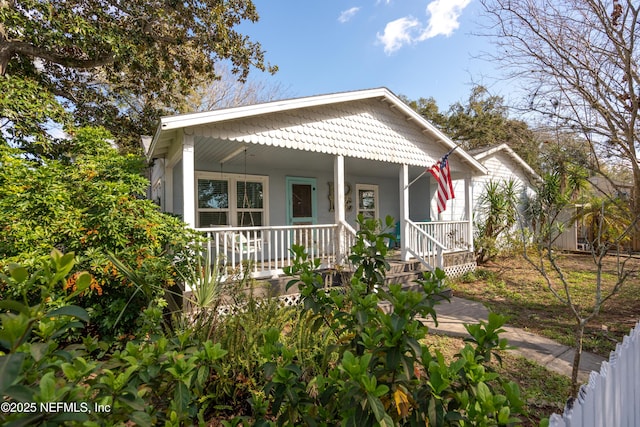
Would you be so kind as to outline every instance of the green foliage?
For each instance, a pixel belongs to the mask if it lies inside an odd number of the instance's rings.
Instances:
[[[476,259],[478,263],[484,263],[495,258],[500,253],[501,247],[508,242],[508,236],[517,221],[517,211],[519,203],[520,188],[513,179],[504,181],[495,181],[491,180],[485,184],[484,191],[479,200],[479,209],[476,215],[478,219],[475,224],[475,235]]]
[[[628,244],[631,240],[631,228],[633,224],[633,216],[630,210],[630,206],[624,201],[617,198],[607,198],[594,196],[584,203],[572,219],[580,222],[584,228],[584,234],[578,238],[585,238],[589,243],[591,248],[598,252],[614,247],[619,247]]]
[[[459,141],[465,149],[474,149],[495,146],[506,142],[522,158],[536,170],[540,165],[540,145],[535,133],[524,121],[508,118],[508,107],[501,96],[491,95],[486,87],[479,85],[473,87],[466,104],[458,102],[450,106],[446,113],[440,113],[433,99],[420,99],[416,101],[404,101],[411,107],[454,140]]]
[[[70,118],[68,114],[56,100],[53,94],[43,91],[35,80],[27,77],[7,75],[0,77],[0,116],[2,120],[1,126],[3,131],[0,135],[0,141],[4,140],[15,146],[21,145],[31,153],[39,155],[53,151],[52,144],[65,145],[60,141],[54,141],[48,136],[46,128],[50,119],[64,126],[70,122]]]
[[[327,347],[324,359],[335,362],[318,365],[313,375],[305,371],[287,347],[280,345],[277,330],[267,335],[266,357],[269,361],[263,367],[265,377],[268,381],[264,393],[271,403],[270,410],[278,425],[298,425],[339,424],[347,426],[388,425],[506,425],[517,422],[515,415],[521,411],[522,403],[517,386],[512,383],[500,381],[497,374],[484,365],[497,350],[506,348],[506,342],[498,337],[504,319],[493,315],[487,323],[470,327],[475,346],[468,344],[451,364],[447,364],[440,353],[433,354],[419,341],[428,331],[421,319],[431,316],[436,319],[434,295],[441,292],[445,276],[443,272],[427,273],[418,282],[421,292],[403,290],[400,285],[383,286],[385,264],[382,247],[375,245],[385,234],[379,221],[361,221],[361,232],[353,249],[356,274],[343,291],[323,288],[321,275],[314,271],[314,264],[306,258],[303,248],[295,248],[296,262],[288,272],[296,277],[290,284],[296,283],[301,290],[305,309],[314,314],[313,331],[329,330],[333,335],[334,343]],[[267,425],[269,418],[263,407],[253,414],[258,425]],[[381,301],[387,301],[391,308],[387,313],[378,306]],[[359,261],[364,261],[368,267],[360,268]]]
[[[352,250],[352,255],[348,258],[356,267],[355,276],[361,278],[365,281],[368,287],[368,291],[372,291],[376,284],[381,285],[384,281],[386,274],[390,267],[386,259],[386,255],[388,251],[388,246],[387,242],[396,238],[389,230],[394,226],[394,219],[390,216],[386,216],[384,227],[381,220],[366,220],[362,214],[359,214],[357,219],[359,227],[357,234],[358,238]]]
[[[18,76],[36,81],[41,93],[51,97],[55,94],[73,115],[76,123],[102,125],[118,136],[118,140],[132,148],[137,146],[139,134],[151,134],[154,123],[161,113],[184,111],[184,99],[199,82],[215,80],[214,64],[223,60],[229,61],[233,74],[245,81],[251,68],[275,72],[276,68],[265,64],[264,53],[260,45],[233,29],[245,21],[254,22],[259,19],[253,2],[235,0],[222,3],[210,0],[195,2],[130,1],[101,7],[86,0],[58,1],[19,0],[0,7],[0,25],[3,29],[3,53],[0,59],[0,76]],[[21,140],[27,150],[33,148],[28,140]],[[49,115],[56,122],[58,117]]]
[[[547,173],[543,175],[543,180],[537,188],[536,195],[528,199],[524,219],[533,232],[534,244],[544,247],[553,245],[570,221],[572,221],[572,217],[567,210],[573,206],[581,192],[586,187],[587,177],[585,169],[577,166],[571,166],[560,172]]]
[[[140,425],[176,425],[207,424],[213,419],[225,425],[386,425],[504,425],[515,423],[521,404],[518,389],[485,366],[494,351],[506,347],[498,336],[503,319],[491,317],[488,322],[471,329],[474,345],[467,345],[452,363],[445,363],[441,353],[432,354],[420,341],[428,331],[421,319],[435,315],[435,294],[443,290],[444,272],[427,273],[417,282],[422,291],[404,291],[400,285],[383,286],[367,275],[379,278],[381,273],[366,269],[343,290],[323,288],[321,276],[301,248],[296,248],[296,263],[289,272],[298,275],[306,309],[282,308],[277,301],[254,298],[251,287],[238,286],[229,298],[237,302],[234,313],[219,317],[211,341],[187,326],[166,336],[159,332],[117,348],[86,335],[78,345],[62,339],[84,329],[90,313],[70,303],[89,289],[94,279],[87,273],[76,274],[75,255],[56,252],[32,273],[26,268],[12,263],[3,281],[21,294],[17,299],[7,298],[0,302],[0,344],[4,353],[0,356],[0,392],[13,402],[89,402],[100,405],[106,412],[7,414],[2,421],[43,425],[71,420],[93,426],[105,420],[114,425],[130,421]],[[354,246],[355,254],[383,269],[379,253],[362,244]],[[151,305],[141,317],[160,323],[161,314]],[[384,233],[370,234],[362,232],[358,238],[377,242]],[[392,309],[383,313],[378,304],[386,300]],[[365,230],[379,229],[380,224],[363,223]],[[78,289],[70,294],[66,291],[73,282]],[[34,305],[23,304],[20,300],[35,301]]]
[[[185,260],[182,254],[194,237],[178,219],[162,214],[152,202],[144,199],[148,182],[141,174],[142,164],[139,158],[131,155],[123,156],[110,146],[108,133],[101,129],[85,128],[77,131],[71,143],[72,148],[64,159],[46,160],[36,163],[24,158],[18,151],[0,146],[0,248],[1,266],[11,262],[18,262],[33,266],[55,248],[68,252],[73,250],[80,259],[75,269],[89,271],[95,279],[91,288],[78,297],[77,303],[87,309],[97,321],[92,327],[104,335],[114,336],[134,331],[141,311],[152,300],[175,282],[176,276],[175,260]],[[148,283],[153,283],[153,289],[146,293],[137,292],[109,259],[109,253],[113,253]],[[0,296],[4,298],[17,296],[15,289],[2,284],[0,279]],[[115,323],[126,305],[127,309],[119,323]]]
[[[0,393],[10,402],[22,402],[33,404],[52,402],[64,402],[77,405],[78,411],[40,411],[14,411],[1,414],[3,425],[54,425],[68,421],[98,425],[108,418],[110,426],[132,421],[140,425],[184,425],[203,419],[208,408],[216,403],[206,392],[220,374],[222,361],[228,353],[217,343],[195,340],[187,333],[169,338],[162,337],[142,342],[128,342],[124,348],[105,357],[108,345],[91,337],[84,337],[81,345],[64,343],[63,337],[73,331],[80,331],[89,320],[89,312],[69,302],[90,287],[92,279],[88,273],[82,273],[75,278],[76,291],[68,295],[63,289],[69,284],[76,260],[73,253],[63,255],[55,250],[36,272],[30,274],[25,267],[13,264],[9,268],[9,275],[1,277],[5,283],[20,289],[39,288],[39,298],[33,306],[11,299],[0,300]],[[101,405],[103,412],[95,411],[95,404]]]

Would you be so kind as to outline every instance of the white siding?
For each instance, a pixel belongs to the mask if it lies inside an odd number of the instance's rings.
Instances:
[[[533,183],[529,176],[529,174],[510,156],[504,151],[498,151],[492,155],[479,160],[489,171],[488,175],[474,177],[473,184],[474,214],[478,216],[480,205],[480,200],[485,192],[485,186],[490,181],[499,182],[503,181],[514,180],[520,189],[522,201],[525,196],[532,196],[535,192]]]

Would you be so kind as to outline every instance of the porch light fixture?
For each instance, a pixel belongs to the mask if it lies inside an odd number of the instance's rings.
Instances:
[[[246,150],[246,147],[240,147],[219,161],[221,162],[219,163],[223,164],[240,154]]]

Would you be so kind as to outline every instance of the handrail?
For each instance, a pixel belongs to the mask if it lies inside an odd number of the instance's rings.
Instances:
[[[340,223],[348,233],[355,237],[357,236],[357,231],[349,224],[345,221],[342,221],[341,219]]]
[[[416,225],[445,247],[445,252],[450,252],[464,250],[469,250],[473,247],[473,243],[470,239],[470,225],[468,221],[428,221],[426,222],[415,222]]]
[[[445,246],[419,227],[418,225],[411,221],[407,220],[409,227],[409,232],[407,236],[406,250],[417,259],[426,267],[432,271],[436,268],[442,268],[444,263],[443,257],[443,253],[446,248]]]
[[[216,227],[196,228],[196,231],[201,232],[214,232],[237,231],[262,231],[290,229],[291,230],[303,229],[324,228],[332,228],[336,227],[336,224],[307,224],[303,225],[295,225],[273,226],[226,226]]]
[[[447,248],[441,243],[428,233],[420,228],[416,223],[410,220],[407,220],[407,223],[414,227],[417,231],[428,239],[442,250],[446,250]]]

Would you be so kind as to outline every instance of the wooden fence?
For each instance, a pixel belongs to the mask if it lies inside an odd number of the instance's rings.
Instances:
[[[616,348],[611,354],[608,362],[603,362],[599,373],[591,372],[588,383],[581,387],[578,396],[572,403],[568,403],[562,415],[554,414],[550,417],[549,427],[595,427],[640,426],[640,320],[631,331]]]

